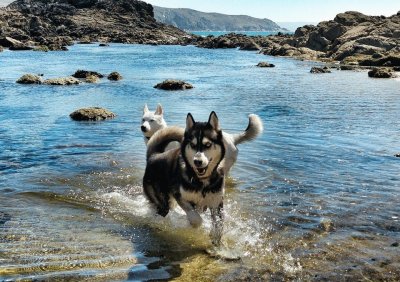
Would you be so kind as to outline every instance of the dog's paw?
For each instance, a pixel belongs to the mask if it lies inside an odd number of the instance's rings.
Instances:
[[[187,217],[191,226],[196,228],[199,227],[202,223],[202,219],[200,215],[195,211],[190,211],[187,213]]]

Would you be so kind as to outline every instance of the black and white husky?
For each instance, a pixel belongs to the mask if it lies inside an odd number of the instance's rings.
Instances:
[[[212,221],[211,239],[213,244],[218,246],[221,240],[223,225],[223,203],[225,178],[222,170],[217,169],[224,157],[226,150],[223,140],[223,136],[216,113],[211,111],[208,122],[195,122],[191,114],[187,115],[185,130],[178,127],[167,127],[156,132],[148,142],[147,153],[147,163],[143,181],[143,188],[146,196],[156,209],[158,214],[166,216],[175,200],[186,213],[189,222],[194,228],[201,225],[202,219],[199,213],[210,209]],[[165,148],[170,141],[180,141],[181,147],[165,151]]]
[[[250,114],[247,129],[241,133],[237,134],[230,134],[224,131],[222,133],[223,142],[225,147],[225,156],[219,165],[219,169],[222,169],[226,176],[237,159],[238,153],[237,145],[255,139],[263,130],[263,125],[261,120],[256,114]],[[157,104],[157,109],[153,112],[149,110],[146,103],[144,107],[143,112],[141,128],[146,145],[151,137],[159,130],[167,127],[167,124],[164,118],[164,111],[161,104]],[[177,144],[170,144],[166,149],[176,148]]]

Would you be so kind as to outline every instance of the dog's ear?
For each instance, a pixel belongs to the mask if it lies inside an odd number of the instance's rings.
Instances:
[[[155,112],[156,115],[163,115],[163,109],[161,104],[159,104],[158,103],[157,108]]]
[[[194,126],[195,122],[194,118],[193,117],[190,113],[188,113],[186,121],[186,130],[188,130],[192,128]]]
[[[215,112],[213,110],[210,114],[209,118],[208,123],[209,124],[216,130],[220,130],[219,125],[219,121],[217,116]]]
[[[147,104],[145,104],[143,110],[143,114],[144,114],[148,112],[149,112],[149,110]]]

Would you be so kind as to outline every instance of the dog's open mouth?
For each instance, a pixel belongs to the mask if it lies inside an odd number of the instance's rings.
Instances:
[[[203,168],[196,168],[196,169],[198,176],[202,176],[205,175],[207,170],[208,166],[207,166]]]

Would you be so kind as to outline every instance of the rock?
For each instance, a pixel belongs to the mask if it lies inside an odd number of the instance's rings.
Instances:
[[[393,74],[390,69],[386,68],[374,68],[368,72],[368,76],[374,78],[389,78],[393,77]]]
[[[122,79],[122,76],[117,72],[113,72],[109,74],[107,78],[110,80],[114,81],[118,81]]]
[[[239,49],[241,50],[250,51],[257,51],[261,50],[261,48],[257,43],[252,40],[248,42],[245,42],[242,46],[241,45]]]
[[[105,76],[99,73],[94,71],[78,70],[72,75],[72,76],[76,78],[84,78],[84,79],[88,77],[89,76],[97,76],[98,78],[102,78]]]
[[[329,219],[324,219],[323,217],[320,222],[318,227],[323,231],[328,232],[334,231],[335,230],[335,226],[333,222]]]
[[[15,0],[5,8],[0,8],[1,36],[10,37],[24,44],[28,41],[33,41],[37,45],[47,45],[39,41],[40,36],[49,39],[60,37],[71,37],[73,41],[77,41],[81,43],[86,43],[99,41],[129,43],[138,43],[145,44],[151,41],[161,44],[182,44],[191,42],[198,37],[187,33],[172,26],[168,26],[156,21],[154,17],[153,7],[145,2],[133,0],[55,0],[48,1],[37,0]]]
[[[267,62],[260,62],[255,66],[260,67],[264,67],[262,68],[267,67],[275,67],[275,65],[273,64],[271,64]]]
[[[111,46],[107,43],[101,43],[100,42],[99,47],[106,47]]]
[[[340,65],[340,70],[345,70],[343,71],[350,70],[356,70],[357,67],[353,65]]]
[[[94,75],[89,75],[85,78],[85,82],[90,83],[97,83],[99,81],[99,77]]]
[[[193,87],[192,85],[181,80],[166,80],[154,86],[154,88],[156,88],[164,90],[179,90],[192,89]]]
[[[114,118],[116,115],[110,111],[106,109],[98,107],[92,107],[88,108],[85,108],[79,109],[70,114],[70,116],[73,120],[80,121],[93,121],[109,119]]]
[[[43,83],[43,84],[52,85],[75,85],[80,84],[80,80],[77,79],[73,77],[69,76],[69,77],[56,78],[50,79],[46,79]]]
[[[334,21],[345,26],[351,26],[366,22],[372,21],[374,19],[361,13],[353,11],[348,11],[350,12],[341,13],[335,16]]]
[[[318,67],[312,67],[310,71],[310,73],[331,73],[331,71],[326,67],[322,68]]]
[[[399,246],[399,242],[395,242],[390,245],[393,247],[398,247]]]
[[[41,84],[42,82],[41,78],[39,76],[31,74],[26,74],[24,75],[16,81],[16,83],[23,84]]]
[[[3,50],[3,47],[1,45],[0,47],[0,52],[4,51]]]
[[[0,38],[0,45],[7,48],[18,46],[22,46],[23,44],[22,42],[7,36],[6,37]]]
[[[400,153],[398,153],[393,156],[400,158]]]

